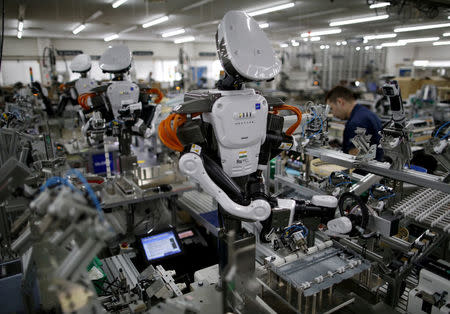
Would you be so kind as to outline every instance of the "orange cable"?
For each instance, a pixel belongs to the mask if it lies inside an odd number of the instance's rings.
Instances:
[[[291,127],[290,126],[286,132],[287,135],[291,136],[298,127],[300,125],[302,118],[302,112],[296,107],[289,105],[279,105],[281,106],[276,106],[274,107],[274,111],[281,110],[289,110],[294,112],[297,116],[297,120]]]

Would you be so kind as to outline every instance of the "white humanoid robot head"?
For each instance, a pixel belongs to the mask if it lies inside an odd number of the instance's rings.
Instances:
[[[83,73],[88,72],[91,68],[91,59],[89,55],[85,54],[80,54],[75,57],[72,61],[70,65],[70,68],[72,72],[77,73]]]
[[[237,79],[244,81],[258,81],[269,80],[275,77],[279,72],[281,67],[281,63],[276,56],[271,44],[265,33],[261,29],[256,21],[251,17],[242,11],[229,11],[225,15],[219,25],[216,37],[216,45],[220,61],[227,74]]]
[[[110,73],[122,73],[126,72],[130,69],[132,62],[132,55],[129,49],[126,45],[118,45],[114,46],[110,46],[102,55],[99,62],[99,65],[103,72]]]

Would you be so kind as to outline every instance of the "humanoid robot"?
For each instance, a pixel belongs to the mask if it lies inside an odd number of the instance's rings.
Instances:
[[[295,107],[286,105],[279,99],[263,96],[252,89],[245,88],[245,82],[271,80],[277,75],[280,69],[280,64],[268,39],[255,20],[242,11],[230,11],[225,15],[218,28],[216,35],[216,42],[218,54],[226,73],[225,77],[218,82],[218,89],[206,91],[193,91],[185,95],[185,102],[179,105],[169,117],[159,125],[159,135],[162,142],[170,148],[182,153],[179,163],[180,170],[192,180],[200,184],[203,190],[215,198],[219,204],[219,220],[226,231],[235,230],[238,236],[242,221],[260,221],[263,227],[260,237],[262,241],[268,241],[271,233],[278,227],[271,224],[284,214],[285,224],[281,229],[291,226],[295,220],[311,217],[315,217],[326,223],[334,218],[337,201],[335,197],[323,195],[313,197],[311,201],[284,199],[269,196],[264,182],[263,173],[269,161],[283,151],[289,151],[295,144],[292,134],[301,123],[301,112]],[[280,110],[292,110],[299,120],[283,133],[283,117],[276,114]],[[344,233],[349,232],[351,228],[351,221],[345,217],[335,222],[334,226],[339,225],[345,227],[340,229]],[[308,244],[314,246],[314,235],[309,231]]]
[[[87,93],[92,89],[98,86],[96,81],[88,77],[88,73],[91,68],[91,59],[89,55],[85,54],[80,54],[75,57],[70,64],[70,68],[73,73],[80,73],[80,77],[73,81],[61,85],[60,88],[63,92],[60,98],[60,101],[58,105],[57,114],[61,115],[65,109],[68,103],[70,103],[74,106],[78,105],[78,96]]]
[[[121,155],[121,169],[125,170],[130,168],[135,161],[135,157],[131,155],[131,137],[133,133],[147,138],[156,133],[155,121],[161,109],[159,103],[163,96],[159,89],[141,88],[136,84],[125,79],[132,63],[132,54],[126,45],[116,45],[108,48],[101,57],[99,64],[103,72],[112,74],[113,78],[111,82],[93,89],[89,92],[80,95],[78,99],[83,109],[84,116],[89,117],[83,128],[83,133],[94,142],[101,142],[104,132],[119,137],[119,148]],[[149,103],[152,93],[157,95],[153,105]]]

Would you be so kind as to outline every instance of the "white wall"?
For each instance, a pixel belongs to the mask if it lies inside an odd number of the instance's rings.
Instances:
[[[4,58],[0,79],[1,84],[8,85],[20,81],[26,83],[30,82],[28,68],[32,65],[35,80],[41,80],[42,69],[38,66],[43,52],[42,44],[45,40],[59,50],[82,50],[85,54],[100,56],[109,45],[120,44],[125,44],[132,50],[153,50],[154,56],[134,56],[134,68],[136,79],[148,80],[149,72],[153,72],[153,79],[166,82],[175,80],[175,72],[178,62],[179,48],[183,47],[190,58],[192,66],[207,66],[207,77],[211,79],[217,79],[220,68],[217,64],[215,57],[199,57],[199,52],[216,52],[215,43],[187,43],[179,45],[168,42],[120,41],[106,42],[99,40],[55,39],[39,39],[27,38],[19,39],[12,37],[5,37],[3,56]],[[93,60],[90,76],[98,80],[107,79],[109,75],[102,73],[98,66],[98,62]],[[66,56],[65,61],[58,57],[56,67],[58,72],[67,72],[67,67],[72,58]],[[71,80],[77,78],[79,74],[74,74],[69,71],[66,75],[66,80]]]
[[[391,47],[387,48],[386,65],[386,69],[387,73],[393,75],[397,75],[399,67],[403,67],[412,66],[413,60],[431,60],[435,61],[442,60],[450,60],[450,50],[449,46],[406,46],[402,47]]]

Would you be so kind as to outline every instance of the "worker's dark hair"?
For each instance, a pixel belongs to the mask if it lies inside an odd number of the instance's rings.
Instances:
[[[352,91],[347,88],[343,86],[335,86],[327,93],[325,98],[325,102],[329,101],[333,103],[336,102],[337,98],[342,98],[346,100],[347,101],[352,101],[356,100],[355,96]]]

